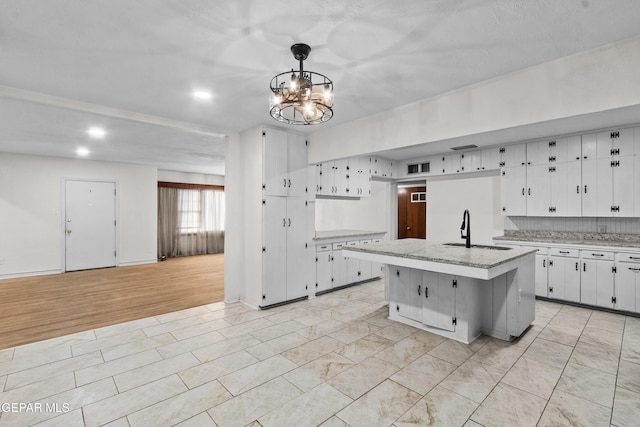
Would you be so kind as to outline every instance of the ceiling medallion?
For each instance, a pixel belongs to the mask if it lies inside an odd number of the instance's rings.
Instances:
[[[327,77],[319,73],[303,70],[303,62],[309,55],[311,48],[305,44],[295,44],[290,47],[294,57],[299,63],[299,71],[284,72],[277,75],[271,80],[270,86],[272,93],[270,105],[270,115],[275,119],[284,123],[298,125],[307,125],[324,123],[333,117],[333,82]]]

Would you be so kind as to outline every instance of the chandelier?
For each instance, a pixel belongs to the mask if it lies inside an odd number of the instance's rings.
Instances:
[[[303,62],[309,55],[311,48],[305,44],[295,44],[290,47],[294,57],[299,63],[299,71],[284,72],[277,75],[271,80],[270,87],[273,94],[270,104],[270,114],[274,119],[288,124],[305,125],[324,123],[333,117],[333,82],[323,74],[303,70]]]

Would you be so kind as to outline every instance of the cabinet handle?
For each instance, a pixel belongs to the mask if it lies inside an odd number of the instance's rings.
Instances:
[[[577,194],[579,194],[580,187],[578,184],[577,189]]]
[[[286,187],[287,185],[287,179],[286,178],[283,180],[284,182],[283,186]]]
[[[525,193],[525,189],[523,186],[522,190],[522,194],[524,197]]]
[[[425,298],[428,298],[428,288],[429,287],[425,286]]]
[[[628,267],[629,270],[637,272],[640,272],[640,268],[638,268]]]
[[[558,253],[563,254],[568,254],[571,252],[567,251],[561,251]]]
[[[287,219],[283,218],[283,227],[287,226],[286,225],[286,220]]]
[[[401,271],[397,270],[397,273],[396,273],[398,277],[400,276],[400,272]]]
[[[636,257],[630,256],[629,259],[636,260],[640,260],[640,257]]]
[[[592,253],[592,256],[598,257],[602,257],[605,255],[603,254]]]
[[[583,265],[583,271],[586,272],[586,262],[584,262]]]
[[[288,222],[288,226],[291,227],[291,220],[289,217]]]
[[[421,293],[421,285],[419,285],[418,288],[418,294],[420,297]]]
[[[331,262],[332,258],[331,260],[331,254],[328,254],[328,262]]]
[[[291,185],[291,181],[289,178],[288,182],[288,186],[290,189]]]
[[[585,185],[584,188],[584,193],[587,194],[587,185]]]
[[[546,259],[543,259],[543,268],[546,268]]]
[[[528,193],[529,197],[531,194],[531,190],[532,189],[528,188]]]
[[[575,266],[576,271],[580,270],[579,269],[579,263],[577,262],[576,261]]]
[[[550,260],[549,262],[549,266],[553,266],[553,260]]]

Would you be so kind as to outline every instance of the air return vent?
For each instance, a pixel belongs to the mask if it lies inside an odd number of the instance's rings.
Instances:
[[[461,150],[465,150],[469,149],[478,148],[477,145],[473,144],[469,144],[471,145],[467,145],[455,147],[451,147],[451,150],[457,151]]]

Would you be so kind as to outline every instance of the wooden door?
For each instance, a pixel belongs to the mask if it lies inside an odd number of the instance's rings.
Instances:
[[[409,238],[415,238],[426,239],[426,186],[419,187],[404,187],[398,189],[398,239]]]

